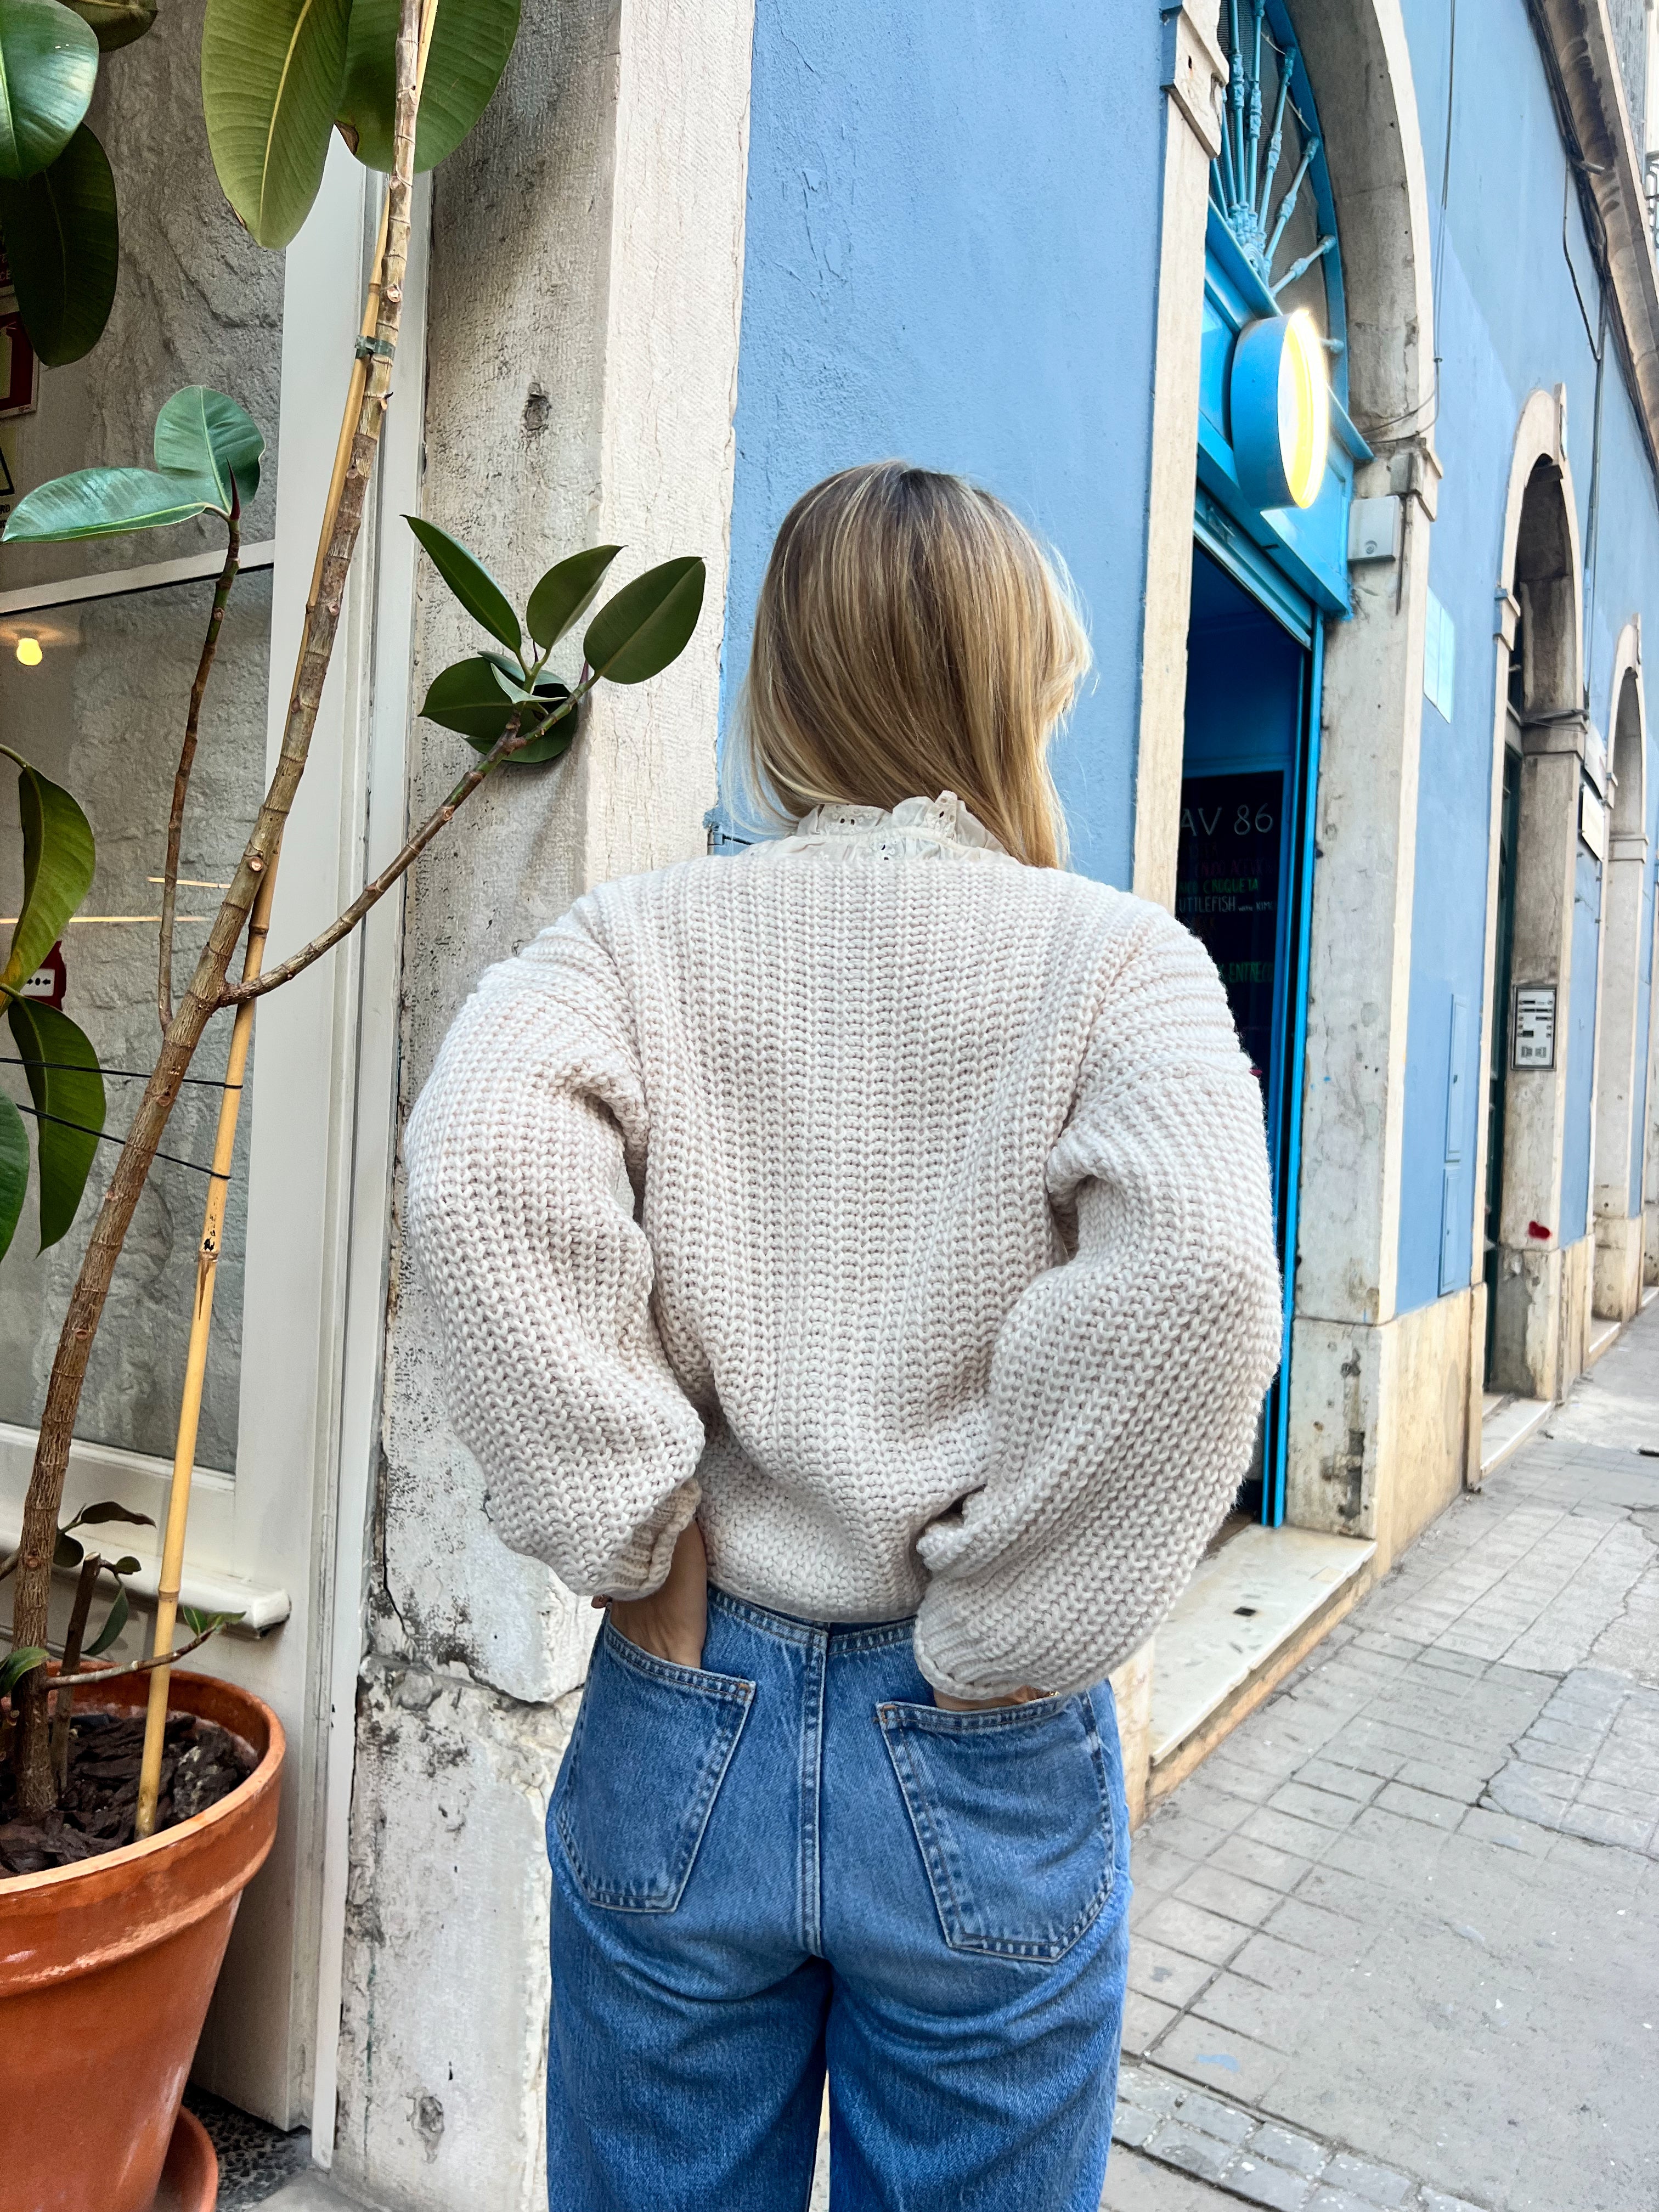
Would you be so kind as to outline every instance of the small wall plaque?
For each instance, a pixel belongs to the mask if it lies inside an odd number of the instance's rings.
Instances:
[[[1555,1064],[1557,987],[1553,985],[1517,985],[1515,989],[1514,1006],[1512,1066],[1516,1069],[1553,1069]]]

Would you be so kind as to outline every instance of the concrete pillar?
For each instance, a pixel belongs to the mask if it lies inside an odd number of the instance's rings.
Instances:
[[[1535,1398],[1557,1398],[1583,1362],[1564,1297],[1572,1287],[1564,1270],[1559,1214],[1566,1113],[1566,1039],[1572,977],[1572,937],[1579,800],[1586,737],[1585,716],[1578,708],[1565,708],[1524,725],[1512,967],[1514,987],[1553,986],[1556,992],[1554,1065],[1547,1068],[1516,1067],[1513,1053],[1508,1074],[1492,1385]]]
[[[678,0],[528,0],[512,66],[483,122],[435,179],[424,512],[481,553],[518,601],[555,557],[605,539],[624,543],[617,581],[673,553],[696,551],[709,565],[706,611],[686,656],[640,691],[602,691],[574,756],[554,767],[503,771],[411,877],[404,935],[403,1113],[412,1104],[453,1012],[486,966],[523,944],[592,881],[702,850],[702,814],[714,795],[719,648],[725,591],[746,174],[750,9],[693,10]],[[483,1477],[448,1430],[430,1301],[394,1249],[380,1469],[367,1592],[371,1647],[360,1681],[337,2112],[318,2112],[313,2129],[344,2185],[390,2212],[529,2212],[547,2203],[542,2150],[547,1969],[544,1809],[572,1719],[597,1616],[537,1564],[507,1552],[492,1532]],[[445,591],[425,578],[412,696],[478,640]],[[420,721],[411,731],[410,813],[423,813],[453,781],[464,745]]]
[[[1164,158],[1139,739],[1137,753],[1133,889],[1168,908],[1173,905],[1178,837],[1192,577],[1204,294],[1204,261],[1211,163],[1222,144],[1220,97],[1230,71],[1214,37],[1215,7],[1203,15],[1181,1],[1163,9],[1165,40]]]

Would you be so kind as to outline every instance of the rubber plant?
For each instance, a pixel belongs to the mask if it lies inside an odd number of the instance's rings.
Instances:
[[[154,468],[89,469],[35,489],[16,507],[5,538],[52,542],[154,530],[204,514],[218,519],[227,546],[191,691],[168,820],[157,989],[161,1046],[115,1161],[70,1299],[50,1374],[16,1561],[12,1650],[4,1667],[13,1712],[10,1748],[21,1811],[37,1819],[52,1808],[57,1782],[50,1701],[88,1678],[69,1664],[49,1683],[46,1664],[47,1613],[66,1470],[83,1379],[117,1261],[182,1084],[213,1016],[235,1011],[202,1242],[151,1657],[125,1670],[150,1672],[149,1733],[137,1833],[153,1820],[169,1665],[228,1618],[185,1613],[193,1642],[173,1645],[188,1494],[232,1141],[257,999],[305,969],[356,927],[483,784],[503,768],[556,759],[574,741],[581,704],[600,682],[631,684],[653,678],[685,647],[702,608],[703,562],[684,556],[637,575],[587,620],[568,684],[551,672],[550,659],[592,608],[620,548],[586,548],[552,564],[531,592],[521,617],[485,565],[442,530],[410,517],[421,546],[490,644],[436,677],[422,711],[467,741],[477,757],[393,859],[312,941],[266,972],[264,945],[283,838],[306,765],[390,391],[403,303],[412,175],[453,151],[485,107],[514,46],[520,0],[208,0],[200,56],[206,127],[218,176],[234,211],[259,244],[278,249],[295,234],[314,200],[334,128],[362,161],[387,173],[380,239],[368,293],[278,756],[254,824],[182,996],[173,997],[172,934],[180,844],[204,697],[237,570],[240,518],[256,486],[264,443],[256,424],[228,395],[192,386],[167,400],[155,423]],[[92,1045],[68,1018],[25,1000],[24,985],[91,884],[93,836],[78,802],[21,760],[26,890],[0,987],[33,1096],[42,1240],[64,1233],[79,1203],[105,1115]],[[9,1100],[0,1103],[0,1251],[16,1226],[28,1170],[27,1136]],[[0,0],[0,66],[15,73],[29,58],[9,29],[31,9],[67,12],[61,0]],[[84,0],[79,16],[149,15],[148,5]]]

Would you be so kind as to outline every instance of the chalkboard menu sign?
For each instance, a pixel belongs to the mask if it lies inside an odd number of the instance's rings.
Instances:
[[[1266,1091],[1270,1080],[1275,1038],[1284,782],[1283,771],[1229,771],[1183,780],[1175,914],[1202,941],[1218,966],[1243,1046]]]

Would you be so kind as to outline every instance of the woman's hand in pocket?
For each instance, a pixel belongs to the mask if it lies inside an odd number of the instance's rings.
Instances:
[[[707,1623],[707,1559],[700,1528],[693,1520],[678,1537],[666,1580],[651,1596],[630,1601],[594,1599],[595,1606],[607,1606],[617,1631],[637,1648],[660,1659],[690,1668],[701,1668]]]
[[[1048,1693],[1030,1687],[1024,1687],[1016,1691],[982,1700],[969,1700],[957,1698],[935,1688],[933,1694],[937,1708],[951,1711],[973,1711],[1021,1705],[1040,1699]]]

